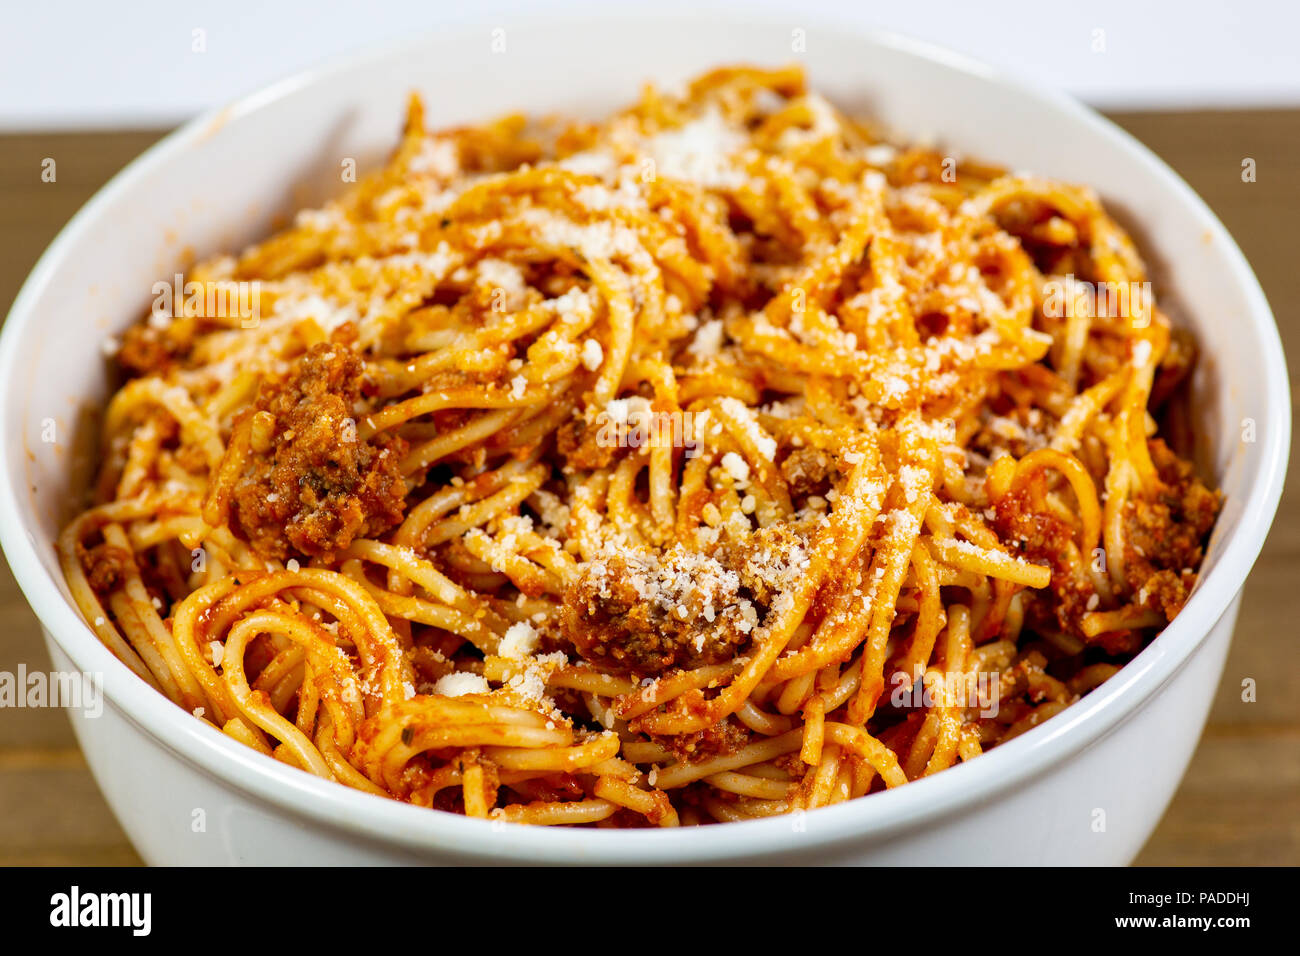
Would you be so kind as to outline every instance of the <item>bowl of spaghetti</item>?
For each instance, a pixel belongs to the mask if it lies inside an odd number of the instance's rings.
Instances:
[[[0,535],[17,578],[44,624],[56,666],[103,687],[103,715],[73,714],[89,764],[135,845],[150,862],[1128,862],[1154,827],[1194,750],[1226,654],[1241,589],[1276,509],[1289,441],[1289,392],[1275,324],[1248,265],[1207,207],[1147,150],[1084,108],[907,39],[754,20],[704,22],[614,18],[464,30],[330,65],[188,124],[123,171],[64,230],[23,287],[0,340],[5,466]]]

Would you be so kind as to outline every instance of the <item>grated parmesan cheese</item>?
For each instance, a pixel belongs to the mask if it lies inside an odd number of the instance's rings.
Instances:
[[[433,685],[432,692],[436,695],[451,697],[456,697],[471,694],[486,694],[490,692],[490,688],[486,679],[480,675],[467,672],[453,672],[442,677]]]
[[[517,622],[509,627],[502,638],[499,648],[500,656],[512,659],[521,659],[526,658],[533,654],[537,648],[539,635],[535,628],[527,622]]]
[[[589,371],[595,371],[601,366],[604,357],[601,342],[588,337],[583,344],[581,354],[581,360],[584,367]]]
[[[734,452],[727,452],[722,458],[721,463],[724,469],[732,479],[738,482],[742,482],[748,479],[750,471],[748,463],[739,455]]]

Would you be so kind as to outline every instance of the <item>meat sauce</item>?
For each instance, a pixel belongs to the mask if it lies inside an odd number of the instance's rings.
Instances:
[[[285,380],[262,385],[251,414],[261,415],[270,437],[261,447],[253,447],[248,464],[233,490],[233,513],[245,537],[261,554],[283,560],[291,551],[328,558],[347,548],[355,538],[377,536],[402,521],[406,489],[399,463],[408,446],[402,438],[382,433],[369,440],[358,439],[353,410],[363,387],[363,362],[337,334],[335,340],[315,346],[301,357]]]

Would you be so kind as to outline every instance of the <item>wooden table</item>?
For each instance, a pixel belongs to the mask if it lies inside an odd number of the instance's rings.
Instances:
[[[1206,732],[1186,777],[1164,819],[1139,858],[1141,864],[1300,864],[1300,645],[1291,600],[1300,577],[1300,461],[1293,457],[1281,510],[1246,590],[1236,637]],[[1292,382],[1300,382],[1300,266],[1296,262],[1294,215],[1300,211],[1300,110],[1120,114],[1113,117],[1170,162],[1212,206],[1243,247],[1275,309],[1289,358]],[[0,709],[0,864],[132,864],[140,862],[98,792],[61,711]],[[160,135],[157,131],[0,136],[0,308],[5,312],[25,275],[57,230],[106,179]],[[0,560],[0,670],[49,669],[36,621]],[[1245,676],[1257,680],[1257,702],[1241,703],[1239,689]],[[46,156],[57,159],[57,183],[41,182],[41,163]],[[1246,156],[1257,160],[1257,182],[1242,183],[1240,165]]]

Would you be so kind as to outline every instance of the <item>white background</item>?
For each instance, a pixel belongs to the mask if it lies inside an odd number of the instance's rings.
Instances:
[[[0,0],[0,130],[170,125],[331,56],[471,19],[509,28],[511,20],[562,8],[592,9],[593,3],[504,0],[365,0],[359,3],[299,0]],[[744,0],[743,9],[787,15],[793,27],[832,18],[898,31],[939,43],[1052,86],[1065,88],[1095,105],[1110,108],[1300,105],[1300,2],[1288,0],[928,0]],[[723,0],[643,0],[654,9],[704,10],[724,5]],[[192,52],[194,29],[205,30],[206,53]],[[1104,31],[1105,52],[1093,52],[1097,30]]]

